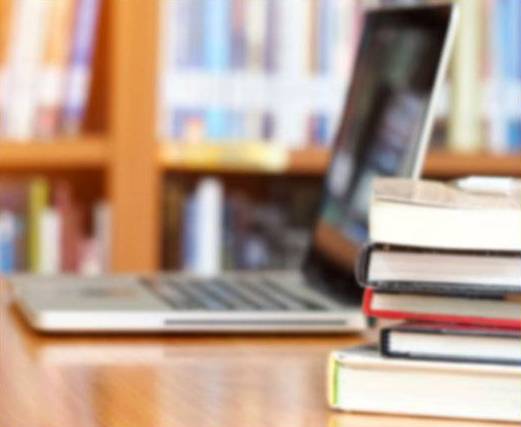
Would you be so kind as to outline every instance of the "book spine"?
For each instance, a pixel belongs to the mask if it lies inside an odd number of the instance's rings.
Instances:
[[[61,238],[60,234],[61,230],[61,220],[58,210],[48,207],[42,210],[39,225],[40,228],[39,233],[40,237],[39,242],[39,263],[37,273],[53,275],[58,274],[61,270]]]
[[[48,204],[49,196],[49,190],[48,183],[44,180],[38,179],[31,182],[29,192],[28,205],[28,265],[29,271],[36,273],[40,271],[41,260],[41,245],[42,215]]]
[[[45,37],[48,20],[48,12],[50,3],[46,1],[30,0],[20,0],[14,3],[14,17],[9,37],[10,43],[7,60],[7,67],[4,85],[6,90],[4,104],[4,136],[15,139],[29,139],[33,134],[36,114],[37,90],[39,71],[39,67],[43,52],[43,41]]]
[[[111,271],[111,241],[112,219],[110,205],[106,202],[102,201],[95,204],[93,216],[94,218],[94,238],[97,251],[99,270],[102,273]]]
[[[195,252],[195,261],[194,272],[199,275],[204,276],[213,276],[221,273],[222,263],[222,259],[223,240],[222,233],[223,225],[224,191],[223,186],[219,180],[212,178],[204,178],[198,184],[195,193],[195,203],[197,207],[197,213],[195,217],[195,234],[194,238]]]
[[[461,151],[475,151],[481,148],[482,139],[480,127],[481,110],[480,57],[481,48],[480,41],[480,18],[482,11],[482,2],[473,0],[463,0],[459,2],[461,9],[461,23],[455,47],[452,78],[452,100],[449,121],[449,143],[451,149]]]
[[[72,21],[74,6],[74,0],[54,0],[51,5],[49,28],[49,33],[46,42],[46,47],[41,72],[39,84],[38,109],[36,121],[36,135],[44,137],[49,137],[55,135],[58,131],[60,107],[62,102],[65,70],[70,47],[70,31],[72,27]]]
[[[212,75],[219,76],[226,72],[229,68],[231,52],[230,45],[230,36],[229,31],[231,20],[231,0],[206,0],[205,3],[203,23],[205,32],[204,45],[205,71]],[[228,133],[229,124],[227,111],[220,105],[223,98],[218,87],[215,87],[211,94],[206,113],[206,129],[207,137],[214,140],[226,138]]]
[[[62,121],[62,125],[63,131],[67,134],[77,134],[81,127],[85,113],[91,78],[91,67],[97,30],[97,26],[100,6],[100,0],[78,0],[74,22],[74,30],[72,38],[72,44],[68,66],[63,104]]]
[[[14,272],[16,268],[16,216],[10,212],[4,211],[0,213],[0,273],[6,274],[10,274]]]
[[[159,137],[164,138],[174,137],[172,128],[175,109],[174,97],[175,85],[176,55],[176,48],[177,40],[180,36],[181,29],[177,25],[177,10],[182,0],[178,1],[162,0],[160,3],[160,28],[159,81],[157,88],[157,98],[159,101],[159,110],[157,126],[157,133]]]
[[[4,132],[5,99],[5,94],[7,89],[6,84],[6,70],[7,54],[10,43],[11,26],[13,19],[13,0],[0,0],[0,136],[2,136]]]

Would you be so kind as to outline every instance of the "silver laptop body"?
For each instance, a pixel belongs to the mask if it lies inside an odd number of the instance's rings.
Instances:
[[[33,328],[44,332],[81,333],[249,332],[318,332],[331,333],[363,330],[367,324],[361,310],[361,291],[353,279],[353,268],[357,250],[367,237],[367,207],[371,179],[378,175],[419,176],[432,129],[435,99],[441,88],[454,38],[457,18],[456,5],[438,4],[432,6],[377,8],[366,11],[363,32],[329,170],[325,179],[321,205],[302,270],[286,272],[231,272],[218,277],[199,278],[183,273],[164,273],[148,277],[137,275],[114,275],[99,277],[58,276],[54,277],[20,275],[10,278],[17,307]]]

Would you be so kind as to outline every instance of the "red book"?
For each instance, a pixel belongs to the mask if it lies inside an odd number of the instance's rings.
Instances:
[[[371,289],[365,289],[363,308],[367,316],[379,318],[463,324],[481,326],[489,326],[516,329],[521,329],[521,295],[507,295],[503,297],[493,299],[458,297],[451,297],[435,295],[426,295],[395,293],[383,293],[375,292]]]

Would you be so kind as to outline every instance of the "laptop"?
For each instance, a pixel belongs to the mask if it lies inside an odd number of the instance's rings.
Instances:
[[[432,130],[435,100],[443,81],[455,32],[458,9],[450,3],[426,6],[372,8],[364,13],[364,23],[350,86],[335,139],[331,162],[324,180],[320,206],[311,235],[308,251],[300,270],[277,272],[230,272],[214,277],[198,277],[184,273],[159,273],[151,276],[133,275],[117,275],[98,277],[59,276],[55,277],[21,275],[11,278],[16,305],[32,327],[40,331],[66,333],[93,333],[242,332],[299,333],[321,332],[329,333],[362,331],[368,324],[361,310],[361,291],[353,276],[357,252],[367,239],[367,215],[371,182],[376,175],[418,177]]]

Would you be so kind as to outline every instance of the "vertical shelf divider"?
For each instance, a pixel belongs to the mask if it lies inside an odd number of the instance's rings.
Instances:
[[[110,3],[112,21],[110,79],[113,89],[109,97],[110,113],[110,154],[107,184],[112,207],[112,227],[113,231],[112,248],[112,269],[116,272],[126,272],[131,271],[148,272],[159,268],[159,225],[160,169],[157,163],[157,142],[155,133],[156,113],[157,48],[158,40],[158,0],[118,0]]]

